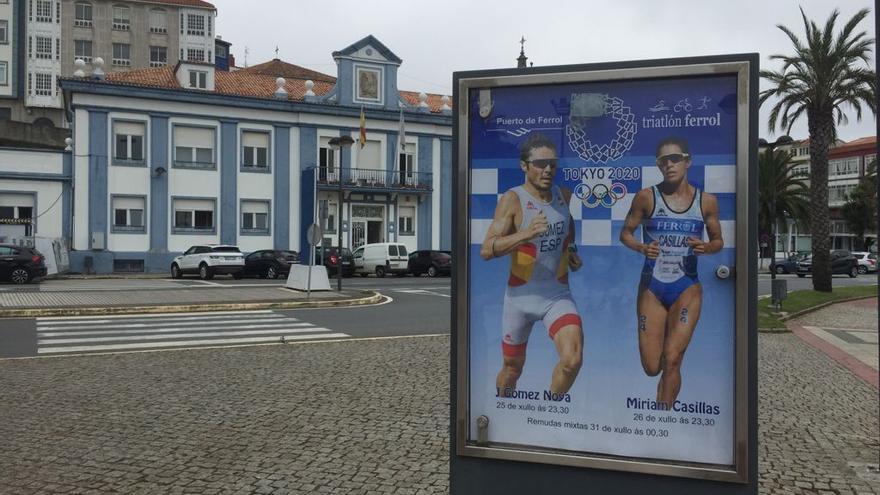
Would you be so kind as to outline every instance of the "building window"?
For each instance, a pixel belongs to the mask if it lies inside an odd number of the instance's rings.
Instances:
[[[142,196],[113,196],[112,200],[113,222],[111,232],[140,233],[146,233],[145,211],[146,198]]]
[[[201,36],[205,36],[205,17],[202,15],[189,14],[187,17],[187,32],[186,34],[190,35]]]
[[[319,214],[322,218],[321,222],[324,233],[336,233],[337,222],[336,220],[337,204],[329,201],[330,200],[319,200]]]
[[[174,160],[174,166],[184,168],[215,169],[214,155],[215,137],[215,129],[198,127],[174,126],[175,155]]]
[[[227,56],[227,48],[222,45],[217,45],[215,49],[216,53],[217,58],[226,58]]]
[[[865,168],[864,173],[867,174],[868,172],[868,168],[872,163],[876,161],[876,154],[869,154],[864,156],[864,164]]]
[[[0,20],[0,44],[8,44],[8,20]]]
[[[16,194],[0,194],[0,221],[0,225],[11,225],[18,226],[19,235],[29,236],[33,235],[33,226],[36,220],[33,216],[33,211],[34,197],[26,194]]]
[[[130,30],[130,7],[120,5],[118,6],[113,6],[113,16],[112,29],[117,30]]]
[[[193,49],[191,48],[186,50],[186,60],[192,62],[205,62],[205,50],[201,49]]]
[[[54,79],[52,74],[40,73],[34,73],[34,94],[38,96],[53,96],[54,92]]]
[[[36,22],[52,22],[52,0],[36,0]]]
[[[810,169],[809,165],[800,165],[802,166],[797,166],[792,169],[792,177],[808,177],[810,174]]]
[[[114,164],[133,165],[142,165],[145,163],[144,156],[144,146],[145,124],[141,122],[114,121],[113,125],[114,139]]]
[[[52,37],[34,36],[35,53],[34,57],[37,59],[53,59]]]
[[[207,89],[207,71],[189,71],[189,87],[199,89]]]
[[[321,145],[319,149],[319,174],[318,181],[334,181],[338,180],[336,172],[336,167],[338,166],[339,160],[337,152],[329,146],[329,138],[321,138]]]
[[[241,203],[241,230],[242,234],[259,234],[268,235],[270,231],[269,227],[270,207],[269,201],[257,200],[243,200]]]
[[[122,43],[113,43],[113,53],[112,64],[115,66],[127,67],[131,66],[130,51],[130,45]]]
[[[414,145],[406,145],[406,151],[399,153],[398,161],[399,165],[398,178],[399,184],[409,186],[413,186],[417,185],[416,180],[414,156]]]
[[[841,185],[828,185],[828,197],[829,205],[839,205],[846,202],[849,196],[857,186],[856,184],[845,184]]]
[[[175,231],[213,233],[215,232],[215,214],[216,199],[173,198],[172,201],[172,207],[174,215],[174,219],[173,228]]]
[[[270,141],[270,135],[266,132],[244,131],[242,134],[242,165],[246,168],[250,168],[268,170],[269,164],[269,157],[268,153]]]
[[[91,63],[92,59],[92,41],[86,40],[74,40],[74,59],[81,59],[87,63]]]
[[[848,176],[857,177],[859,170],[859,161],[857,157],[845,158],[847,159],[830,160],[828,164],[829,166],[829,177],[837,177]]]
[[[400,206],[399,209],[398,228],[401,235],[414,235],[414,227],[415,207],[411,206]]]
[[[93,14],[92,5],[89,3],[79,2],[75,4],[75,13],[74,26],[88,28],[93,26]]]
[[[8,63],[4,61],[0,61],[0,85],[4,86],[9,84],[8,81]]]
[[[381,102],[382,97],[381,88],[381,72],[379,69],[360,67],[356,67],[356,92],[357,100],[362,100],[374,102]]]
[[[158,67],[163,66],[167,64],[167,48],[159,46],[150,46],[150,67]]]
[[[162,9],[152,9],[150,12],[150,32],[158,34],[163,34],[167,33],[167,20],[166,11]]]

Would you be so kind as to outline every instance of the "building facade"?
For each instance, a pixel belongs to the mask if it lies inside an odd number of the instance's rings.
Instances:
[[[87,264],[100,273],[134,267],[150,272],[167,272],[172,258],[195,243],[236,243],[244,252],[270,248],[308,251],[305,231],[313,223],[324,224],[325,244],[336,244],[339,215],[343,220],[343,246],[354,247],[367,242],[399,241],[412,249],[451,248],[451,111],[446,97],[397,90],[396,73],[402,61],[375,38],[370,36],[332,55],[337,63],[337,75],[317,80],[295,77],[312,71],[279,61],[233,72],[216,71],[214,65],[182,62],[176,65],[107,75],[107,79],[71,78],[62,80],[74,133],[74,142],[71,270],[82,271]],[[358,141],[362,111],[365,118],[366,140],[349,148],[333,149],[329,139],[349,134]],[[272,65],[289,77],[272,74]]]
[[[18,98],[20,90],[21,54],[21,14],[19,1],[11,0],[0,0],[0,120],[7,119],[11,116],[11,110],[8,109],[12,101]]]
[[[832,249],[840,249],[853,250],[857,248],[855,239],[841,213],[842,207],[868,170],[868,165],[876,159],[876,135],[847,142],[838,139],[829,150],[828,161],[828,206],[831,220],[830,231]],[[777,252],[810,252],[812,244],[808,221],[801,225],[789,218],[784,225],[778,225]],[[792,171],[794,175],[801,178],[808,186],[811,179],[809,140],[805,139],[778,148],[792,153],[792,160],[796,164]],[[877,233],[872,231],[866,235],[876,239]],[[872,249],[876,249],[876,242]]]
[[[55,150],[21,149],[4,147],[0,149],[0,243],[32,244],[34,236],[55,239],[65,239],[70,231],[72,216],[72,156],[70,152]]]
[[[82,59],[88,71],[96,70],[96,60],[101,59],[100,69],[109,73],[139,68],[173,65],[182,60],[213,63],[216,9],[212,4],[199,0],[10,0],[24,10],[24,91],[18,105],[8,105],[10,117],[14,121],[43,123],[61,127],[65,125],[61,96],[57,83],[59,77],[72,75],[76,69],[75,60]],[[5,53],[0,47],[0,62]],[[0,3],[0,13],[6,4]],[[0,36],[3,24],[0,20]]]

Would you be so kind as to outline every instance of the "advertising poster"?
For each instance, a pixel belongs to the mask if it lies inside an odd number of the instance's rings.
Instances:
[[[470,185],[469,208],[467,386],[468,442],[507,448],[662,462],[730,467],[736,463],[736,283],[724,270],[735,265],[737,220],[738,76],[723,74],[468,89],[467,153]]]

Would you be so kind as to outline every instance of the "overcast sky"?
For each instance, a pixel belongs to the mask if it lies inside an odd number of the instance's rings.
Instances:
[[[840,26],[861,8],[873,8],[870,0],[560,0],[540,2],[471,0],[423,1],[394,1],[340,0],[325,2],[310,0],[210,0],[218,7],[217,33],[230,43],[238,65],[245,65],[245,47],[249,66],[274,58],[276,45],[281,59],[335,76],[332,54],[371,33],[403,60],[398,77],[398,88],[451,95],[453,71],[515,67],[522,35],[526,38],[525,51],[529,61],[539,66],[735,53],[759,52],[763,69],[777,67],[768,58],[771,54],[792,53],[789,40],[775,25],[782,23],[802,36],[803,27],[798,8],[802,4],[808,17],[823,25],[835,4],[840,11]],[[869,111],[865,119],[838,128],[839,137],[846,140],[876,134],[874,117]],[[874,38],[874,11],[860,26]],[[806,121],[793,127],[792,138],[806,138]],[[761,137],[769,136],[766,125],[767,110],[761,109]]]

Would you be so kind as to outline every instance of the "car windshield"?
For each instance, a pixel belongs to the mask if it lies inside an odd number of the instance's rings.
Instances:
[[[235,253],[239,253],[241,252],[238,247],[232,246],[216,246],[212,247],[212,252],[222,252]]]

